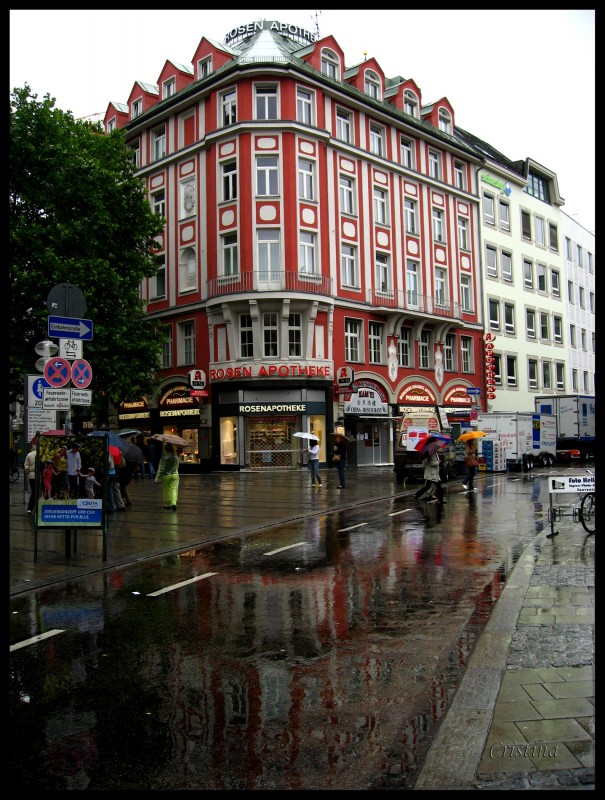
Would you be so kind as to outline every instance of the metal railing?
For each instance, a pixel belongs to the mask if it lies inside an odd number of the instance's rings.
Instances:
[[[329,276],[316,275],[287,271],[269,272],[256,271],[252,272],[244,272],[228,276],[220,276],[210,279],[207,283],[208,299],[224,295],[246,292],[272,291],[279,292],[288,291],[333,296],[332,280]]]

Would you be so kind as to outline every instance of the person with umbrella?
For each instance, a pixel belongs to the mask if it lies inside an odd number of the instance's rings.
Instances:
[[[475,491],[473,481],[478,466],[477,439],[482,435],[486,435],[478,431],[476,432],[470,432],[459,437],[459,441],[463,441],[465,446],[465,465],[467,469],[466,477],[462,480],[462,484],[468,492]]]
[[[179,485],[179,470],[180,460],[176,452],[176,447],[170,442],[165,442],[163,448],[163,453],[159,463],[154,482],[162,484],[164,505],[164,509],[175,511],[177,510],[177,505]]]
[[[424,486],[415,493],[415,499],[420,500],[429,498],[433,486],[436,491],[438,503],[442,505],[448,501],[444,498],[440,475],[440,462],[438,450],[446,444],[446,440],[433,438],[432,442],[429,437],[420,451],[424,469],[423,475],[425,482]]]
[[[308,465],[311,478],[311,486],[314,487],[316,481],[319,488],[323,486],[322,481],[319,475],[319,464],[320,444],[319,439],[309,439],[308,451],[309,455]]]
[[[347,454],[348,440],[338,432],[330,436],[333,446],[333,452],[332,461],[337,465],[339,480],[339,489],[344,489],[346,486],[346,479],[345,474],[347,459]]]

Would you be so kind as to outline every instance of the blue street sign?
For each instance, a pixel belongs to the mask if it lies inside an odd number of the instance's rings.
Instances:
[[[48,316],[48,336],[58,338],[70,338],[85,340],[92,340],[93,336],[93,324],[91,320],[66,317]]]
[[[480,395],[482,390],[478,387],[467,387],[466,389],[466,393],[470,395]]]

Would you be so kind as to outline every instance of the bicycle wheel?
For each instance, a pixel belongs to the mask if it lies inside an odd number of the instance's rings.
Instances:
[[[581,522],[585,530],[589,533],[594,533],[595,529],[595,497],[594,493],[589,493],[582,498],[579,516]]]
[[[16,482],[19,478],[19,472],[18,468],[14,467],[10,467],[10,482],[12,483]]]

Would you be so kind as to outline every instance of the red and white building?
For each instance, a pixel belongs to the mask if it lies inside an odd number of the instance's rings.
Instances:
[[[446,97],[426,105],[413,78],[386,77],[376,57],[346,69],[344,53],[333,35],[320,38],[296,26],[265,20],[243,25],[227,34],[222,45],[203,36],[188,66],[166,61],[155,86],[135,81],[127,103],[110,103],[105,118],[106,131],[123,128],[154,207],[167,221],[157,244],[160,272],[141,287],[148,314],[169,330],[158,394],[119,408],[119,424],[157,432],[174,429],[190,441],[186,462],[208,468],[300,467],[302,460],[301,442],[292,433],[310,430],[321,437],[322,460],[326,460],[327,433],[342,423],[352,440],[349,460],[358,466],[391,463],[393,421],[407,405],[443,404],[452,415],[468,416],[472,399],[466,388],[484,386],[485,350],[479,254],[480,250],[478,173],[482,159],[475,149],[454,137],[455,111]],[[345,385],[352,369],[356,392]]]

